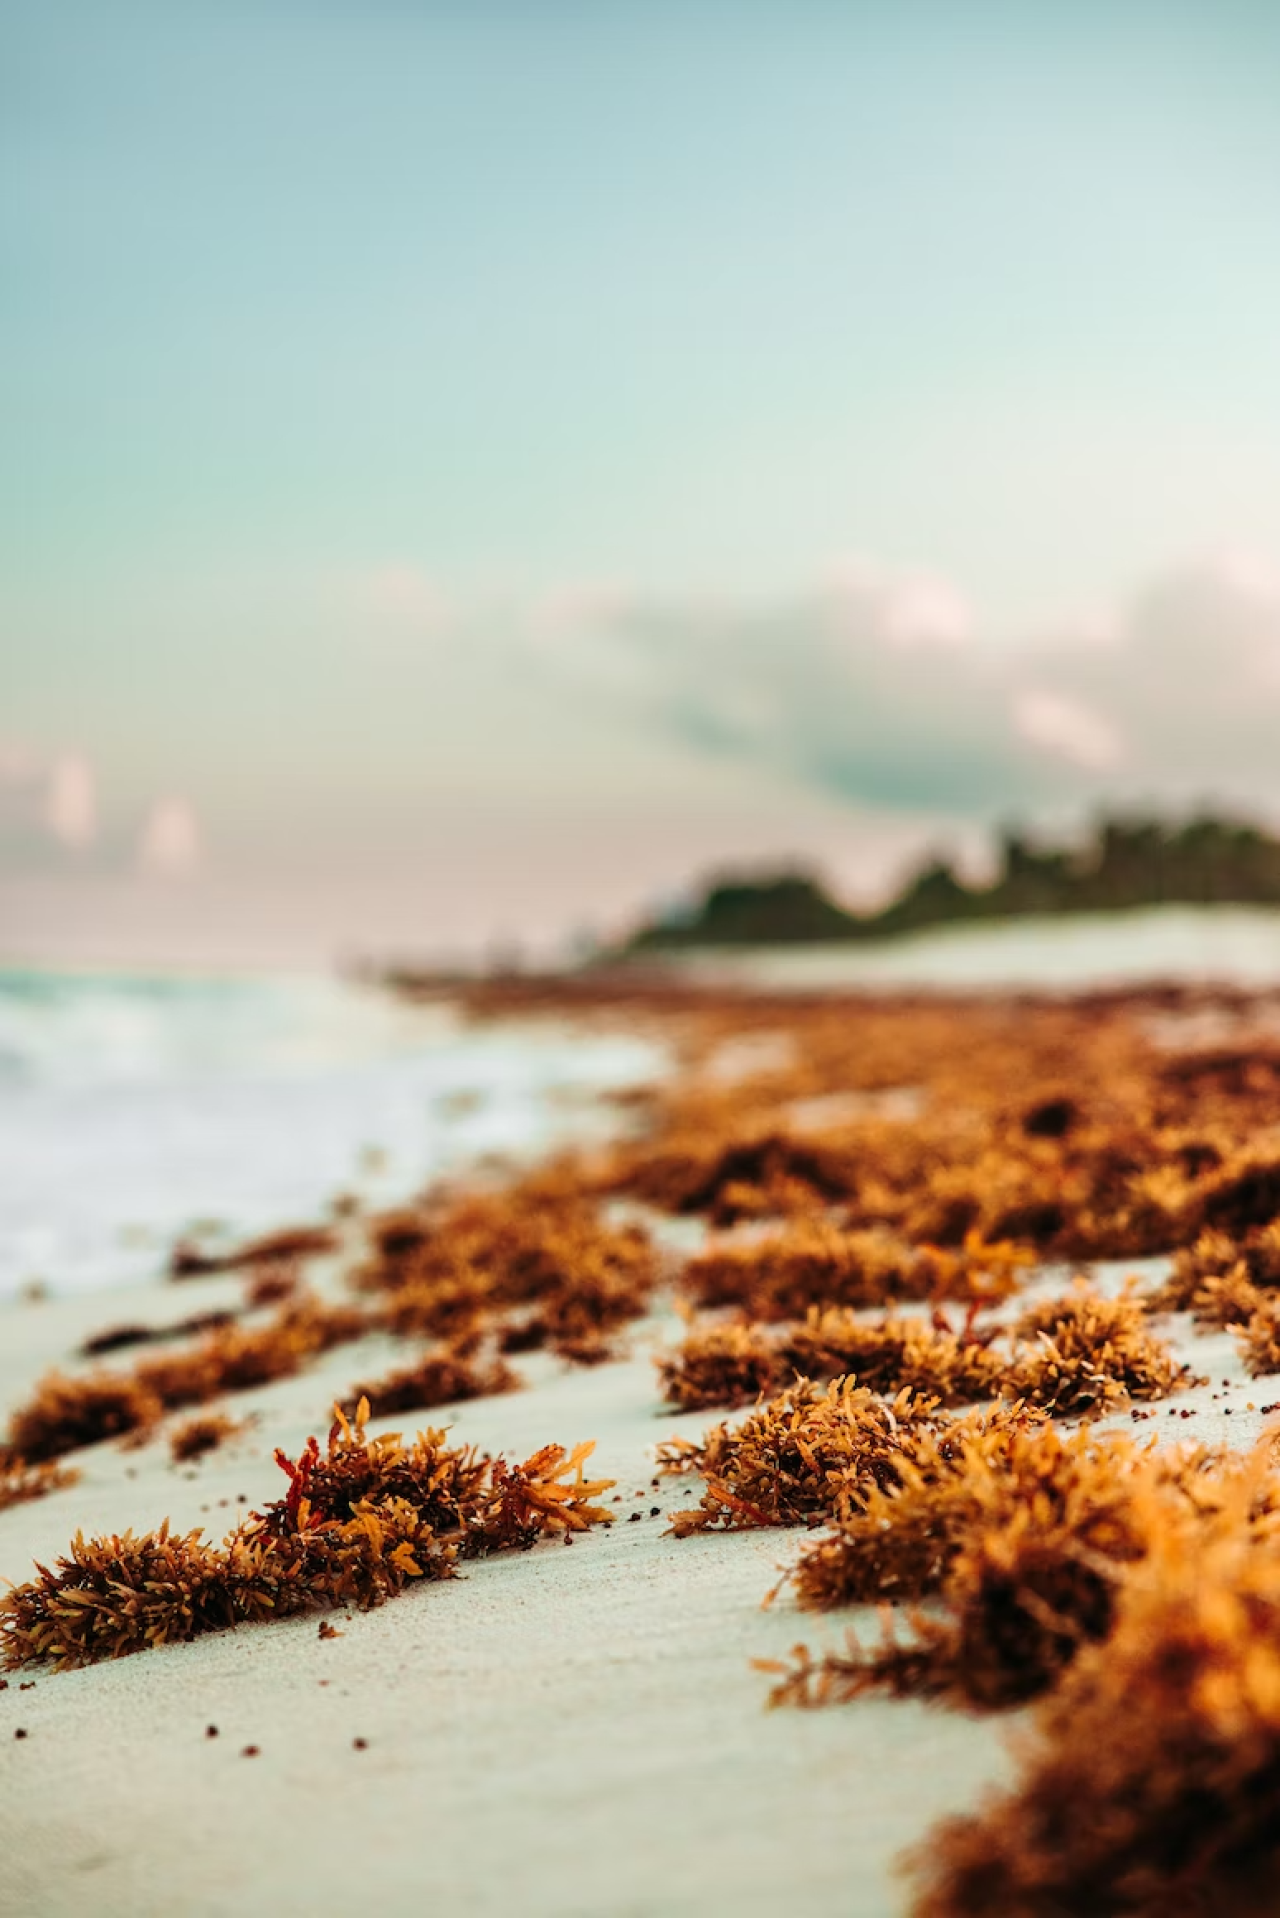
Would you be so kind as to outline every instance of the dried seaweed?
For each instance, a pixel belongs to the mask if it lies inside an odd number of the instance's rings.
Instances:
[[[31,1463],[0,1451],[0,1512],[18,1504],[37,1499],[76,1482],[79,1473],[55,1463]]]
[[[220,1547],[203,1542],[199,1531],[177,1536],[164,1523],[156,1533],[86,1540],[79,1533],[54,1570],[37,1564],[35,1579],[0,1598],[0,1648],[10,1669],[46,1660],[57,1666],[84,1665],[241,1623],[354,1604],[368,1609],[399,1593],[410,1580],[450,1576],[459,1560],[530,1546],[545,1532],[574,1533],[612,1519],[612,1512],[594,1502],[613,1482],[585,1480],[582,1467],[593,1446],[545,1446],[516,1467],[467,1447],[448,1447],[441,1431],[425,1431],[406,1446],[396,1434],[371,1440],[364,1429],[369,1407],[362,1403],[351,1423],[339,1412],[323,1452],[314,1438],[295,1461],[276,1453],[289,1482],[288,1494],[238,1525]]]
[[[76,1378],[54,1371],[41,1380],[32,1398],[11,1416],[6,1445],[17,1456],[32,1463],[43,1463],[111,1437],[151,1429],[164,1414],[164,1402],[135,1376],[102,1372]]]
[[[1033,1745],[1023,1753],[1021,1776],[1012,1789],[989,1795],[981,1811],[937,1826],[909,1863],[917,1885],[914,1918],[983,1918],[996,1910],[1013,1918],[1087,1918],[1100,1911],[1142,1918],[1194,1911],[1255,1918],[1274,1911],[1280,1846],[1280,1560],[1273,1547],[1256,1550],[1238,1511],[1231,1522],[1205,1527],[1166,1528],[1153,1536],[1147,1561],[1125,1581],[1115,1625],[1104,1645],[1084,1651],[1039,1711]]]
[[[940,1404],[960,1405],[993,1396],[1005,1370],[1005,1362],[990,1347],[986,1338],[971,1331],[958,1333],[917,1318],[886,1318],[868,1323],[846,1308],[812,1309],[804,1324],[789,1331],[779,1347],[783,1362],[797,1374],[822,1379],[853,1373],[860,1384],[878,1392],[895,1392],[905,1388],[934,1397]]]
[[[1254,1312],[1236,1332],[1244,1365],[1250,1377],[1261,1377],[1280,1373],[1280,1304],[1271,1300]]]
[[[348,1396],[354,1402],[366,1398],[374,1418],[441,1406],[519,1389],[520,1377],[499,1359],[484,1365],[455,1351],[446,1350],[427,1354],[406,1366],[395,1368],[380,1379],[355,1385]]]
[[[905,1388],[931,1395],[948,1406],[993,1397],[1006,1366],[982,1337],[951,1331],[918,1318],[866,1320],[844,1307],[814,1308],[804,1323],[778,1334],[761,1327],[732,1324],[692,1329],[676,1352],[660,1355],[656,1362],[666,1399],[682,1410],[745,1404],[799,1377],[825,1381],[850,1374],[872,1391],[893,1393]]]
[[[692,1329],[675,1352],[660,1353],[655,1360],[664,1399],[682,1411],[736,1406],[753,1402],[763,1393],[779,1389],[789,1377],[780,1357],[777,1339],[758,1326],[730,1323]]]
[[[645,1311],[657,1280],[658,1266],[649,1237],[638,1225],[610,1226],[584,1198],[582,1173],[563,1165],[499,1193],[474,1195],[416,1212],[405,1208],[371,1222],[371,1255],[356,1277],[364,1290],[384,1295],[380,1316],[395,1333],[458,1340],[495,1327],[506,1350],[522,1350],[547,1345],[565,1357],[594,1361],[606,1353],[609,1336]]]
[[[942,1616],[913,1616],[911,1636],[903,1643],[891,1629],[880,1646],[865,1650],[852,1636],[846,1652],[816,1656],[799,1646],[774,1693],[774,1702],[811,1704],[846,1701],[874,1689],[936,1697],[986,1710],[1022,1703],[1044,1691],[1083,1645],[1104,1638],[1111,1627],[1120,1570],[1146,1555],[1153,1531],[1179,1501],[1178,1518],[1192,1508],[1179,1496],[1183,1482],[1203,1469],[1198,1453],[1154,1461],[1125,1435],[998,1423],[951,1433],[947,1444],[925,1440],[901,1466],[898,1485],[870,1493],[862,1512],[844,1518],[837,1531],[806,1548],[792,1574],[799,1603],[814,1610],[855,1603],[940,1597]]]
[[[206,1455],[220,1446],[229,1438],[247,1429],[244,1421],[237,1421],[222,1413],[210,1412],[194,1415],[173,1427],[169,1434],[169,1446],[171,1457],[175,1463],[186,1463]]]
[[[242,1390],[295,1374],[312,1356],[362,1335],[369,1327],[369,1314],[352,1305],[330,1306],[306,1297],[288,1305],[263,1326],[219,1326],[183,1351],[142,1358],[130,1372],[94,1371],[77,1378],[54,1371],[39,1382],[31,1399],[12,1414],[6,1444],[10,1451],[33,1463],[52,1459],[112,1437],[149,1432],[166,1410],[204,1403],[224,1392]]]
[[[1033,1343],[1019,1347],[1002,1383],[1004,1395],[1046,1408],[1055,1417],[1101,1414],[1129,1400],[1154,1400],[1201,1381],[1175,1359],[1167,1345],[1148,1331],[1142,1302],[1133,1297],[1107,1300],[1085,1287],[1076,1287],[1071,1294],[1025,1315],[1017,1330],[1036,1335]]]
[[[1018,1271],[1029,1262],[1026,1252],[1009,1244],[987,1245],[974,1236],[960,1250],[915,1244],[883,1228],[843,1229],[827,1218],[803,1218],[746,1244],[729,1240],[713,1246],[687,1263],[681,1282],[697,1304],[706,1307],[733,1305],[764,1321],[801,1317],[814,1306],[882,1307],[898,1301],[976,1300],[993,1303],[1016,1287]]]
[[[665,1473],[699,1473],[707,1484],[699,1507],[674,1514],[671,1529],[678,1537],[714,1528],[733,1529],[815,1523],[860,1509],[873,1487],[898,1483],[901,1460],[921,1437],[936,1429],[943,1418],[935,1402],[903,1390],[891,1403],[848,1380],[834,1382],[824,1391],[807,1381],[759,1406],[736,1426],[718,1425],[699,1443],[672,1439],[658,1449],[659,1469]]]
[[[158,1343],[199,1335],[231,1324],[236,1316],[231,1310],[220,1309],[198,1313],[170,1325],[156,1326],[128,1323],[108,1327],[85,1340],[80,1348],[81,1356],[98,1357],[107,1353],[144,1344]]]
[[[338,1247],[338,1235],[332,1227],[316,1225],[279,1228],[224,1252],[205,1251],[188,1241],[180,1241],[171,1253],[169,1269],[171,1278],[183,1279],[260,1266],[274,1266],[330,1252]]]

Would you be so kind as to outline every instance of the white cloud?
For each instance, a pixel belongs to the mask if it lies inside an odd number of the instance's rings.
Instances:
[[[886,638],[892,643],[910,647],[954,647],[966,645],[974,637],[974,621],[967,599],[949,582],[931,575],[914,575],[894,582],[885,595],[884,626]]]
[[[896,574],[856,555],[839,561],[829,570],[826,598],[839,622],[860,638],[869,632],[887,644],[909,648],[965,646],[974,636],[974,618],[968,601],[955,584],[934,573],[919,571]]]
[[[91,763],[79,752],[64,751],[57,754],[49,764],[44,802],[44,821],[53,837],[69,849],[80,850],[92,843],[97,833],[97,804],[95,775]]]
[[[931,574],[894,575],[862,559],[845,562],[813,597],[765,608],[710,606],[706,600],[632,602],[566,664],[588,675],[604,697],[703,754],[749,762],[847,800],[889,808],[946,810],[977,818],[1099,800],[1280,807],[1280,578],[1257,558],[1215,557],[1157,581],[1127,604],[1034,645],[984,644],[961,592]]]
[[[139,837],[137,856],[140,869],[151,875],[168,878],[181,878],[191,873],[200,862],[201,837],[195,813],[187,800],[179,796],[171,795],[157,799],[148,812]]]
[[[1015,729],[1028,743],[1087,771],[1106,771],[1119,765],[1124,755],[1121,737],[1107,720],[1080,701],[1048,691],[1029,689],[1016,695],[1012,704]]]

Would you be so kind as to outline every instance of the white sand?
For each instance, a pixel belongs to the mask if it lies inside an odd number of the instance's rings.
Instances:
[[[886,1918],[906,1908],[892,1860],[944,1811],[971,1806],[986,1780],[1003,1775],[1011,1719],[977,1721],[923,1705],[874,1702],[809,1714],[763,1710],[768,1682],[749,1661],[837,1638],[845,1623],[800,1616],[785,1597],[766,1613],[760,1603],[799,1542],[785,1531],[674,1541],[649,1509],[695,1503],[695,1482],[652,1483],[654,1444],[671,1433],[698,1434],[712,1419],[659,1414],[649,1349],[676,1326],[640,1328],[628,1362],[572,1371],[541,1355],[518,1361],[530,1389],[452,1413],[457,1435],[520,1458],[548,1440],[596,1439],[599,1471],[618,1479],[620,1521],[610,1531],[473,1566],[459,1580],[421,1587],[322,1642],[313,1618],[233,1632],[74,1673],[11,1679],[0,1700],[0,1915],[39,1918],[89,1911],[112,1918],[345,1911],[646,1918],[758,1913]],[[279,1496],[285,1484],[271,1456],[325,1430],[333,1398],[389,1361],[389,1343],[343,1348],[302,1376],[227,1402],[256,1421],[248,1433],[194,1468],[174,1469],[161,1438],[136,1451],[108,1444],[79,1455],[80,1484],[0,1515],[0,1578],[26,1579],[34,1557],[50,1562],[75,1533],[202,1525],[219,1537],[240,1511]],[[155,1322],[239,1299],[239,1282],[216,1277],[172,1286],[153,1282],[0,1307],[0,1420],[50,1364],[67,1364],[86,1334],[121,1321]],[[1137,1431],[1245,1443],[1256,1435],[1269,1382],[1247,1383],[1226,1335],[1190,1342],[1189,1355],[1215,1385],[1177,1398],[1196,1418],[1159,1417]],[[1230,1377],[1232,1417],[1211,1393]]]
[[[763,1613],[760,1603],[795,1544],[785,1533],[674,1541],[649,1511],[695,1501],[689,1481],[652,1486],[652,1446],[668,1432],[698,1433],[703,1417],[658,1417],[649,1356],[586,1372],[535,1359],[536,1390],[457,1409],[456,1433],[521,1457],[547,1439],[597,1438],[599,1470],[619,1480],[619,1522],[609,1531],[469,1567],[465,1578],[416,1589],[322,1643],[315,1619],[251,1628],[73,1673],[38,1676],[34,1690],[0,1693],[0,1911],[17,1914],[303,1913],[364,1906],[384,1912],[591,1914],[894,1912],[901,1905],[889,1873],[894,1853],[999,1766],[1001,1730],[919,1707],[868,1703],[856,1712],[764,1713],[765,1680],[748,1661],[788,1650],[803,1624],[785,1603]],[[378,1347],[336,1352],[322,1368],[244,1399],[262,1426],[187,1474],[172,1468],[159,1441],[138,1452],[105,1445],[83,1455],[81,1485],[0,1516],[0,1574],[16,1580],[63,1547],[73,1529],[228,1523],[238,1492],[255,1504],[283,1489],[270,1446],[298,1447]],[[103,1320],[103,1298],[9,1312],[2,1383],[7,1403],[69,1333]],[[184,1301],[215,1294],[222,1281],[178,1288]]]
[[[610,1915],[814,1913],[883,1918],[906,1907],[891,1861],[943,1811],[965,1807],[1004,1766],[1010,1719],[978,1721],[922,1705],[873,1702],[813,1713],[763,1711],[767,1683],[749,1660],[783,1654],[799,1638],[829,1642],[844,1625],[760,1603],[798,1541],[784,1531],[675,1541],[648,1512],[694,1502],[692,1481],[652,1483],[652,1446],[665,1434],[700,1432],[705,1417],[658,1415],[649,1350],[665,1329],[644,1327],[628,1362],[572,1372],[541,1356],[524,1362],[532,1389],[456,1409],[457,1434],[521,1457],[544,1441],[597,1438],[599,1470],[618,1479],[620,1520],[610,1531],[469,1567],[464,1579],[419,1588],[320,1642],[314,1618],[246,1629],[17,1687],[0,1694],[0,1912],[17,1915],[307,1913],[323,1910]],[[0,1575],[18,1579],[84,1529],[203,1524],[220,1533],[239,1509],[280,1494],[272,1445],[295,1449],[325,1422],[330,1400],[390,1349],[372,1340],[297,1378],[231,1402],[260,1419],[253,1431],[196,1468],[173,1469],[159,1440],[136,1452],[108,1444],[83,1454],[80,1485],[0,1516]],[[86,1329],[140,1308],[140,1295],[11,1307],[5,1317],[0,1389],[6,1411],[44,1362],[67,1354]],[[1189,1345],[1213,1385],[1178,1398],[1196,1418],[1159,1416],[1139,1431],[1248,1442],[1262,1422],[1243,1408],[1268,1388],[1245,1381],[1228,1334]],[[231,1282],[218,1278],[169,1289],[170,1310],[218,1301]],[[1231,1418],[1210,1394],[1231,1377]]]
[[[1162,907],[1115,914],[1065,915],[950,927],[867,945],[827,942],[810,945],[693,952],[663,962],[708,981],[739,980],[780,990],[814,991],[827,989],[1072,990],[1176,980],[1257,987],[1280,985],[1280,911],[1248,908]]]

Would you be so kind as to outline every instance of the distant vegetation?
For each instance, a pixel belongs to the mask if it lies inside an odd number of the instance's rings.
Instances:
[[[885,909],[871,914],[852,913],[836,903],[813,876],[796,870],[765,877],[726,877],[711,883],[691,912],[660,918],[642,928],[629,943],[628,950],[884,938],[951,924],[1045,914],[1111,911],[1166,904],[1280,906],[1280,841],[1253,825],[1205,817],[1177,825],[1148,820],[1104,819],[1083,845],[1039,844],[1017,832],[1003,835],[998,875],[988,885],[968,885],[948,862],[937,858],[923,867]]]

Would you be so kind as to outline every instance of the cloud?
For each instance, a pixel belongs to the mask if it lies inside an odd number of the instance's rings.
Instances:
[[[80,850],[91,844],[97,836],[97,802],[94,769],[81,753],[65,751],[56,754],[48,766],[43,808],[43,817],[48,830],[56,840],[69,849]]]
[[[845,570],[807,600],[762,610],[705,601],[635,602],[597,636],[595,683],[696,752],[753,761],[841,799],[909,808],[996,808],[1019,771],[1026,750],[1009,723],[1004,689],[984,654],[968,644],[961,597],[915,578],[901,582],[861,565]]]
[[[154,876],[166,878],[183,878],[193,872],[200,862],[201,836],[195,813],[186,798],[171,795],[157,799],[148,812],[138,840],[137,861],[143,871]]]
[[[80,852],[95,842],[99,828],[96,774],[92,762],[80,751],[65,748],[51,752],[17,739],[0,740],[0,817],[15,824],[25,838],[50,840],[67,849]]]
[[[631,600],[601,611],[589,646],[575,649],[571,662],[609,699],[701,754],[747,761],[849,802],[986,817],[1099,800],[1280,806],[1280,576],[1256,557],[1219,553],[1169,575],[1075,632],[1016,647],[986,643],[962,593],[930,573],[892,574],[865,561],[846,562],[810,597],[764,609],[699,600]]]
[[[1015,696],[1012,709],[1015,728],[1027,742],[1065,760],[1068,764],[1092,771],[1105,771],[1120,764],[1125,753],[1119,734],[1105,718],[1078,700],[1055,693],[1030,689]]]

